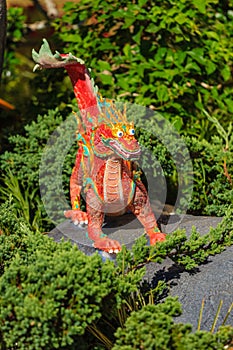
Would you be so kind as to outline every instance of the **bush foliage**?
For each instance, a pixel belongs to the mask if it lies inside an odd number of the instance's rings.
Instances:
[[[124,1],[119,4],[111,0],[103,1],[97,0],[91,3],[85,0],[81,0],[78,5],[70,2],[66,4],[64,17],[58,20],[55,26],[56,35],[63,45],[62,50],[73,52],[84,60],[92,69],[100,88],[104,95],[110,98],[125,98],[129,101],[153,108],[174,123],[178,129],[183,133],[209,139],[214,126],[202,112],[203,108],[208,110],[209,114],[215,117],[227,126],[232,117],[232,77],[231,73],[233,56],[232,51],[232,24],[233,18],[230,3],[216,0],[210,0],[201,2],[197,0],[179,1],[157,1],[139,0],[132,2]]]

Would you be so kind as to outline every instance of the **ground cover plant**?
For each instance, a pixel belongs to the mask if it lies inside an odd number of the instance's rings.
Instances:
[[[145,271],[144,265],[151,261],[158,263],[168,256],[186,269],[192,271],[194,267],[207,259],[208,255],[218,253],[233,241],[232,208],[228,212],[221,225],[206,236],[201,237],[194,231],[189,241],[184,232],[178,231],[168,236],[167,240],[156,247],[145,246],[145,237],[140,238],[135,244],[131,252],[125,248],[118,254],[116,264],[109,260],[103,262],[99,255],[87,256],[68,242],[55,243],[52,239],[40,233],[32,232],[22,218],[18,218],[13,204],[7,201],[0,209],[1,246],[0,259],[0,343],[2,349],[75,349],[80,349],[137,349],[139,345],[146,349],[224,349],[230,342],[233,336],[232,326],[223,325],[214,333],[199,330],[192,332],[192,326],[175,323],[174,318],[181,313],[181,307],[176,298],[166,297],[166,286],[161,280],[153,290],[142,288],[141,282]]]

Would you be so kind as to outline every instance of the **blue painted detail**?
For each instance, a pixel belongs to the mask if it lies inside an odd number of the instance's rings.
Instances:
[[[115,109],[113,108],[112,107],[111,100],[105,99],[101,96],[99,94],[98,99],[98,106],[100,110],[105,112],[105,117],[111,121],[111,113],[117,119],[119,119],[119,117]],[[99,122],[101,119],[101,117],[99,117]],[[108,111],[109,109],[109,113]]]
[[[120,139],[121,136],[122,138],[124,134],[123,131],[119,130],[117,133],[117,135]]]
[[[136,184],[133,180],[131,184],[131,188],[128,198],[128,200],[130,203],[133,197],[135,192]]]
[[[88,120],[91,124],[93,124],[93,117],[92,119],[89,115]]]
[[[95,194],[100,202],[103,203],[103,198],[102,200],[98,192],[96,185],[93,180],[89,177],[88,176],[85,180],[84,185],[85,190],[87,189],[85,188],[89,185],[91,186],[94,191]]]
[[[80,141],[84,144],[86,144],[86,140],[85,139],[82,135],[83,134],[78,134],[76,140],[80,142]]]
[[[130,129],[129,134],[131,135],[135,135],[135,130],[134,129]]]
[[[102,232],[100,235],[100,238],[103,238],[108,236]]]
[[[83,149],[84,153],[83,151],[84,156],[89,156],[90,155],[89,148],[87,146],[83,145]]]

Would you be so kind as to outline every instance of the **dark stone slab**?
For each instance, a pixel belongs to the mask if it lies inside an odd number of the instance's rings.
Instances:
[[[146,279],[153,285],[157,284],[159,280],[166,281],[169,289],[169,295],[178,296],[179,300],[182,304],[183,314],[175,320],[178,322],[187,323],[192,323],[194,331],[197,327],[202,301],[204,298],[204,307],[201,325],[201,329],[206,330],[210,330],[213,324],[216,313],[220,302],[223,302],[222,306],[216,326],[215,330],[221,325],[233,301],[233,245],[220,254],[209,258],[207,263],[200,266],[195,273],[189,273],[175,266],[171,260],[167,259],[160,265],[151,263],[147,267]],[[228,317],[227,324],[233,325],[233,309]]]
[[[192,323],[194,331],[197,327],[202,300],[205,299],[205,303],[202,320],[201,329],[210,330],[221,299],[223,303],[216,328],[222,324],[224,318],[233,300],[233,246],[228,248],[222,253],[208,259],[207,263],[200,266],[195,272],[191,274],[179,268],[168,258],[161,264],[156,264],[152,263],[147,266],[147,272],[145,278],[150,284],[155,285],[161,280],[166,281],[169,287],[170,295],[174,296],[178,296],[183,308],[183,314],[177,320],[177,322]],[[116,240],[130,248],[136,239],[143,234],[144,230],[138,221],[131,214],[127,214],[121,217],[116,217],[106,218],[103,230],[109,237]],[[162,231],[168,234],[178,228],[186,229],[187,235],[190,235],[192,227],[195,226],[201,234],[205,234],[209,232],[210,227],[216,227],[219,222],[221,222],[221,218],[213,217],[196,217],[189,215],[180,216],[176,215],[170,216],[161,216],[159,219]],[[68,240],[78,245],[79,249],[88,255],[94,254],[95,250],[91,242],[87,237],[85,229],[80,229],[68,220],[66,220],[49,233],[49,236],[58,242],[62,239]],[[233,309],[226,323],[233,325]],[[103,259],[112,258],[111,254],[102,253]]]
[[[169,294],[173,296],[178,296],[179,300],[182,304],[183,314],[175,320],[178,322],[193,324],[193,330],[197,329],[201,305],[204,298],[204,306],[201,324],[201,330],[210,330],[212,326],[220,303],[223,302],[216,325],[215,330],[221,325],[233,301],[233,245],[220,254],[208,258],[207,263],[199,266],[194,272],[190,273],[183,270],[177,266],[168,258],[161,264],[156,264],[152,263],[147,266],[146,280],[156,286],[159,280],[166,281],[169,288]],[[209,233],[210,227],[216,227],[221,222],[221,218],[213,217],[197,217],[188,215],[179,223],[179,228],[184,228],[189,236],[194,225],[202,235]],[[233,308],[227,320],[227,324],[233,325]],[[167,228],[171,233],[172,224]]]

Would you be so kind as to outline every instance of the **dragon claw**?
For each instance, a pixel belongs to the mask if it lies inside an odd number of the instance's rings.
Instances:
[[[71,219],[71,220],[74,224],[75,225],[80,227],[84,227],[88,224],[88,220],[87,213],[80,210],[68,210],[64,212],[65,217]]]
[[[149,235],[150,239],[150,245],[154,245],[158,242],[161,242],[165,240],[166,238],[166,234],[165,234],[161,232],[154,232],[154,233]]]
[[[84,228],[88,225],[87,224],[85,221],[80,221],[79,223],[79,227]]]
[[[121,249],[120,243],[118,241],[107,238],[109,237],[105,237],[94,241],[94,247],[97,249],[102,250],[110,254],[114,254],[113,253],[117,254]]]

